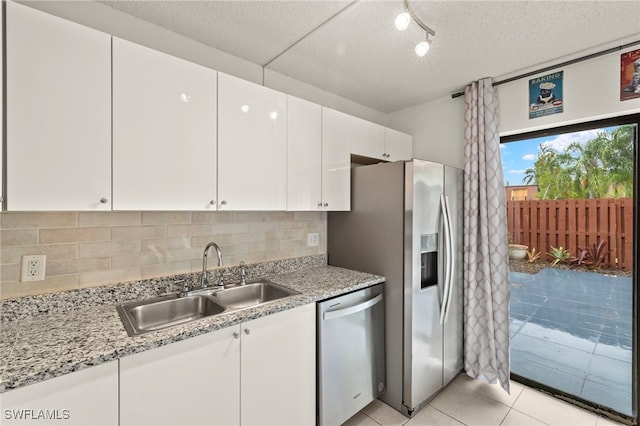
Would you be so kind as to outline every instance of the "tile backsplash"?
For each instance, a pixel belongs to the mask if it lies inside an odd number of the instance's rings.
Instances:
[[[198,271],[202,269],[202,252],[208,241],[214,241],[221,247],[225,266],[237,265],[241,261],[252,263],[326,253],[326,213],[322,212],[135,212],[2,212],[0,219],[0,298],[4,299],[76,289]],[[20,282],[22,255],[46,255],[46,280],[33,282]],[[319,233],[319,246],[307,247],[307,233]],[[216,254],[209,254],[209,270],[216,267]]]

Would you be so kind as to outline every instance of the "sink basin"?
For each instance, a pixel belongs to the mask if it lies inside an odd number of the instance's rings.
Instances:
[[[272,282],[265,280],[261,280],[256,282],[248,283],[244,285],[213,291],[212,296],[228,309],[231,310],[243,309],[297,294],[297,292],[278,285]]]
[[[204,295],[181,297],[177,295],[169,295],[162,297],[126,303],[117,306],[117,310],[129,335],[134,336],[166,328],[224,312],[226,308],[210,296]]]

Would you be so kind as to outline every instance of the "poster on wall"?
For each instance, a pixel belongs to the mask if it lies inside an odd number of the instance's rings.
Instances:
[[[529,119],[555,114],[563,112],[563,71],[559,71],[529,80]]]
[[[620,67],[620,101],[622,101],[636,98],[640,98],[640,49],[621,54]]]

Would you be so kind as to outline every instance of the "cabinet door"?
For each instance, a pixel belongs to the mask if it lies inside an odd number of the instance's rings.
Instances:
[[[261,318],[242,324],[241,383],[241,425],[315,425],[316,330],[315,321],[315,303],[304,306]]]
[[[335,133],[340,137],[341,143],[347,146],[350,153],[377,159],[385,159],[384,155],[385,151],[384,143],[385,141],[385,128],[379,125],[338,111],[326,109],[329,121],[327,124],[331,129]]]
[[[387,155],[386,160],[390,161],[409,160],[413,158],[413,153],[412,136],[389,128],[385,128],[385,152]]]
[[[287,210],[316,210],[321,208],[321,157],[322,151],[321,122],[322,118],[320,105],[297,98],[288,95],[287,167]]]
[[[286,142],[287,120],[286,95],[277,91],[224,74],[218,73],[218,187],[219,209],[238,210],[286,210]]]
[[[113,361],[34,384],[0,394],[0,403],[2,414],[2,424],[7,426],[12,425],[75,425],[79,426],[94,425],[112,426],[118,424],[118,366],[117,361]]]
[[[322,107],[322,201],[324,210],[343,211],[350,211],[350,153],[348,144],[344,134],[344,114]]]
[[[111,39],[109,35],[13,2],[6,2],[7,156],[7,201],[9,210],[109,210],[111,194]]]
[[[217,128],[216,93],[216,71],[119,39],[113,38],[113,209],[118,210],[198,210],[215,209],[216,189],[216,132]]]
[[[240,401],[239,377],[240,341],[236,336],[239,330],[239,325],[188,339],[126,357],[120,359],[120,425],[239,425]]]

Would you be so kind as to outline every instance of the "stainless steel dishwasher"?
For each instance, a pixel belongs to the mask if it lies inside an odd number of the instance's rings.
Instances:
[[[385,389],[384,317],[383,285],[381,284],[317,303],[318,327],[318,424],[322,426],[341,424],[383,393]]]

